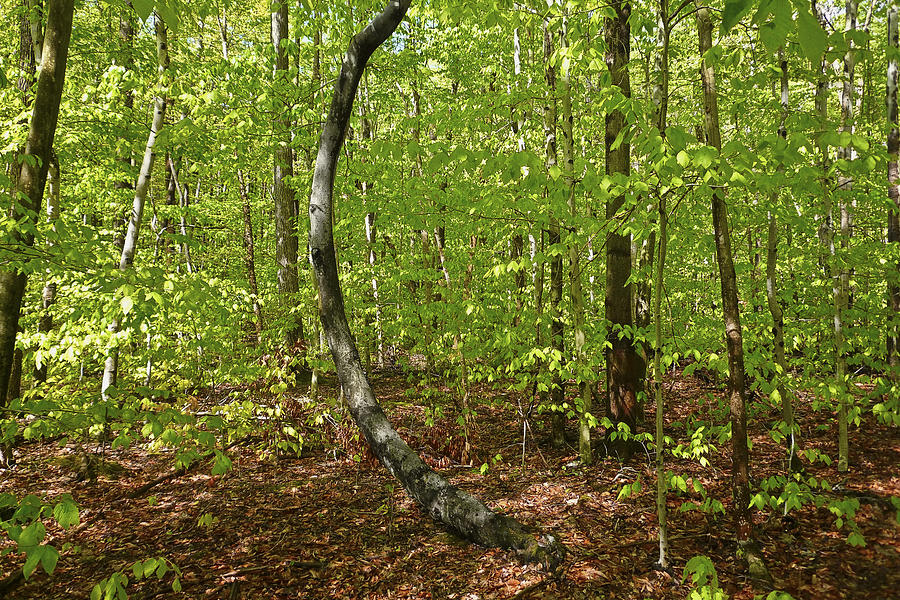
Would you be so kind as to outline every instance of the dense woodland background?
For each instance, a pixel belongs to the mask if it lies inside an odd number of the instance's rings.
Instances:
[[[652,1],[508,0],[355,2],[199,0],[0,0],[0,190],[0,528],[0,597],[230,597],[524,597],[891,597],[900,583],[900,189],[898,113],[898,4],[884,1],[718,0]],[[313,173],[331,122],[343,132],[330,217],[343,305],[359,356],[335,347],[329,295],[308,258]],[[370,383],[403,438],[428,464],[511,518],[490,535],[471,527],[478,511],[435,509],[389,445],[374,444],[361,412]],[[368,61],[345,125],[332,119],[356,47],[379,12],[400,24]],[[336,377],[330,349],[366,371],[369,381]]]

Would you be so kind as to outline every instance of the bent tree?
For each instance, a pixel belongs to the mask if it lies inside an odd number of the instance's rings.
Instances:
[[[310,256],[318,286],[319,313],[341,384],[347,395],[350,412],[374,453],[393,476],[399,480],[412,498],[430,514],[466,539],[485,546],[515,550],[524,561],[541,561],[546,568],[555,569],[565,558],[565,548],[553,535],[540,535],[509,517],[493,512],[479,500],[454,486],[427,466],[395,431],[375,397],[369,383],[346,317],[343,297],[338,277],[332,222],[334,182],[337,164],[346,135],[357,88],[369,57],[393,32],[405,16],[411,0],[390,0],[385,8],[372,22],[353,37],[346,52],[335,84],[332,102],[321,134],[315,167],[309,206],[310,222]]]
[[[53,0],[47,5],[44,44],[41,54],[41,67],[33,111],[19,176],[15,189],[16,199],[11,204],[12,217],[17,221],[23,221],[25,225],[9,234],[11,248],[27,248],[33,246],[35,221],[40,211],[51,159],[51,153],[58,119],[73,19],[74,0]],[[0,272],[0,403],[5,403],[11,372],[20,311],[27,278],[23,270],[9,268]]]

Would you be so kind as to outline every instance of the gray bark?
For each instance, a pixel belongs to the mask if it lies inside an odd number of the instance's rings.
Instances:
[[[135,193],[119,263],[119,269],[124,272],[132,267],[136,252],[146,198],[149,191],[155,156],[154,150],[157,137],[164,124],[167,103],[164,96],[160,94],[154,98],[154,113],[135,189]],[[155,15],[155,22],[159,71],[164,73],[169,66],[168,42],[166,26],[159,15]],[[106,400],[108,389],[117,384],[118,368],[118,348],[112,347],[106,359],[101,386],[101,394]],[[117,316],[110,324],[108,330],[115,335],[121,327],[121,318]]]
[[[285,100],[280,108],[281,113],[275,120],[276,143],[274,151],[273,190],[275,213],[276,253],[278,291],[283,297],[285,309],[290,310],[294,305],[299,290],[297,217],[295,191],[286,183],[286,178],[293,177],[293,154],[289,143],[291,125],[289,113],[289,105]],[[273,0],[271,7],[271,32],[276,54],[274,80],[286,79],[288,71],[288,55],[283,43],[288,40],[288,5],[286,0]],[[288,349],[293,349],[303,338],[302,322],[291,315],[285,335],[285,341]]]
[[[369,57],[393,32],[406,13],[411,0],[390,0],[383,12],[353,38],[343,58],[341,70],[335,84],[333,99],[321,134],[309,207],[311,226],[309,242],[311,259],[319,289],[319,313],[342,387],[346,391],[351,414],[375,454],[393,476],[397,478],[414,500],[431,515],[468,540],[487,546],[498,546],[515,550],[526,560],[538,560],[554,570],[565,557],[565,548],[554,536],[536,534],[509,517],[495,513],[474,497],[450,484],[426,465],[396,433],[376,399],[367,379],[347,320],[338,276],[332,220],[334,182],[337,164],[345,137],[358,84]]]

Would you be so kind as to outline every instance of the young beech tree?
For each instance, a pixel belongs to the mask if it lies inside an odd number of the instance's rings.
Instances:
[[[164,125],[167,103],[164,93],[161,89],[154,99],[154,109],[151,127],[147,140],[140,170],[135,187],[135,192],[125,238],[121,250],[119,269],[125,271],[133,267],[146,200],[150,190],[150,185],[155,159],[155,147],[157,138]],[[157,49],[158,68],[161,75],[169,69],[168,39],[166,26],[159,14],[154,14]],[[105,398],[110,387],[116,385],[118,373],[118,349],[114,347],[109,350],[105,363],[101,387],[101,392]],[[121,328],[121,318],[117,315],[107,328],[114,336]]]
[[[38,86],[21,168],[15,188],[16,200],[11,206],[16,218],[31,223],[26,230],[18,229],[10,234],[12,245],[29,248],[34,244],[33,221],[40,211],[51,159],[51,153],[58,119],[73,19],[74,0],[51,0],[46,7],[46,26]],[[19,269],[0,270],[0,403],[5,404],[11,372],[20,311],[26,283],[26,274]]]
[[[486,546],[513,549],[524,559],[541,561],[547,568],[555,569],[565,557],[565,548],[554,536],[537,534],[510,518],[492,511],[474,497],[455,487],[428,467],[395,431],[376,399],[367,378],[345,313],[343,296],[338,278],[332,219],[334,183],[338,159],[345,138],[357,88],[369,57],[394,31],[406,14],[411,0],[390,0],[384,10],[367,26],[353,37],[343,58],[332,101],[320,138],[309,206],[310,224],[310,257],[318,284],[320,316],[341,384],[346,392],[351,413],[374,453],[385,466],[402,484],[412,498],[434,517],[467,539]]]
[[[728,393],[732,431],[732,476],[733,514],[737,540],[750,568],[751,577],[770,581],[770,576],[751,541],[752,520],[750,516],[749,455],[746,412],[744,355],[740,312],[737,293],[737,282],[728,223],[728,212],[723,188],[715,183],[712,187],[712,214],[717,262],[719,271],[729,370]],[[704,121],[707,143],[721,153],[722,149],[715,70],[706,57],[712,46],[712,25],[708,7],[703,4],[703,0],[695,0],[701,63],[700,71],[703,95]]]

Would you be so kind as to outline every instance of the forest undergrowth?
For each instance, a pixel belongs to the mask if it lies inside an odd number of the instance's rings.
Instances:
[[[495,508],[521,521],[555,530],[569,548],[569,558],[556,577],[535,566],[521,566],[504,551],[468,545],[425,516],[355,437],[355,426],[337,411],[327,412],[320,439],[308,438],[301,454],[277,454],[259,437],[244,437],[228,451],[233,469],[213,476],[208,463],[148,487],[173,470],[173,454],[139,445],[105,451],[93,479],[78,481],[78,464],[85,445],[69,440],[44,440],[22,445],[17,468],[0,473],[0,488],[18,495],[33,494],[49,502],[68,492],[80,508],[80,523],[65,531],[48,523],[46,532],[62,553],[52,577],[40,570],[9,589],[6,597],[19,599],[86,598],[97,583],[119,572],[129,576],[128,598],[686,598],[692,593],[691,579],[683,580],[686,563],[698,554],[710,557],[721,587],[731,598],[750,599],[770,591],[751,585],[744,567],[736,562],[730,513],[730,445],[712,438],[691,446],[687,425],[696,441],[700,421],[722,422],[722,393],[702,379],[678,373],[667,379],[666,434],[685,447],[705,446],[706,467],[697,460],[667,458],[676,478],[668,497],[672,570],[658,571],[654,464],[650,450],[622,462],[610,456],[586,467],[579,464],[574,430],[562,451],[549,445],[549,418],[536,414],[524,436],[522,422],[511,417],[517,398],[502,390],[481,386],[470,391],[478,417],[470,431],[470,461],[460,465],[462,443],[453,405],[439,402],[452,396],[440,380],[421,388],[397,373],[375,374],[374,389],[403,436],[436,468]],[[866,415],[863,428],[851,429],[851,471],[839,475],[836,464],[806,463],[804,477],[830,482],[823,497],[855,505],[855,524],[866,545],[852,547],[829,507],[806,503],[786,514],[766,507],[753,513],[759,541],[778,588],[797,598],[893,598],[900,587],[900,528],[891,498],[900,495],[900,434]],[[751,418],[754,493],[767,478],[785,474],[785,451],[769,435],[769,422],[779,419],[775,410]],[[834,454],[829,413],[811,410],[811,395],[801,394],[796,405],[805,450]],[[226,403],[234,389],[199,390],[193,398],[199,410]],[[301,426],[317,407],[289,393],[284,399]],[[19,554],[0,557],[0,574],[7,582],[22,571]],[[135,562],[145,561],[152,573],[166,559],[163,577],[136,578]],[[335,396],[335,382],[323,384],[324,397]],[[174,566],[180,571],[177,594],[172,588]],[[705,505],[707,510],[683,510],[683,505]]]

